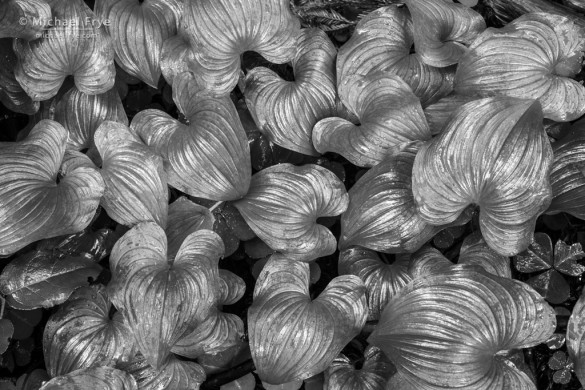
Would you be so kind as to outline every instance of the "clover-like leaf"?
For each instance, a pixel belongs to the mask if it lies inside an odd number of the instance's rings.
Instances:
[[[550,179],[553,192],[553,198],[547,213],[552,213],[565,212],[575,216],[581,219],[585,219],[585,164],[582,163],[585,159],[585,121],[581,120],[574,125],[569,133],[560,140],[552,144],[554,158],[552,166]]]
[[[574,363],[575,374],[580,380],[581,384],[585,384],[585,294],[582,293],[574,307],[567,326],[567,349],[570,357]]]
[[[502,278],[474,268],[455,266],[444,273],[415,279],[397,294],[384,311],[378,325],[370,337],[369,342],[383,350],[407,382],[417,389],[474,389],[479,390],[530,389],[535,387],[526,374],[501,355],[501,351],[534,346],[547,340],[555,332],[556,320],[554,311],[539,294],[525,284],[508,278]]]
[[[0,291],[12,301],[28,309],[32,309],[41,307],[48,308],[65,302],[76,288],[88,285],[88,278],[96,279],[102,270],[101,266],[90,259],[82,257],[69,257],[61,258],[49,252],[35,251],[21,256],[12,261],[5,267],[0,276]]]
[[[120,67],[129,74],[156,88],[161,74],[160,63],[163,42],[168,38],[176,34],[179,16],[182,10],[182,4],[180,0],[165,0],[151,1],[125,0],[121,1],[109,0],[97,0],[95,7],[95,13],[103,20],[110,21],[106,28],[113,41],[116,61]]]
[[[409,283],[412,278],[408,271],[410,260],[410,256],[405,254],[397,255],[393,261],[388,260],[387,256],[378,254],[374,251],[357,247],[353,247],[340,253],[338,263],[339,275],[356,275],[363,281],[366,287],[366,294],[369,311],[368,320],[378,320],[382,311],[386,305],[399,290]]]
[[[155,221],[164,228],[167,222],[168,204],[168,191],[162,159],[146,146],[140,142],[127,126],[113,121],[104,121],[95,133],[94,141],[103,161],[101,173],[107,188],[101,203],[109,216],[117,222],[122,224],[131,226],[142,221]]]
[[[326,369],[341,350],[351,339],[359,333],[365,323],[367,315],[367,304],[363,282],[353,274],[335,277],[317,299],[311,300],[309,293],[309,264],[277,256],[273,256],[264,267],[256,283],[253,303],[248,311],[248,322],[251,354],[261,381],[276,385],[308,378]]]
[[[133,376],[137,383],[140,390],[183,389],[199,389],[200,384],[204,382],[206,378],[204,370],[197,363],[180,360],[171,355],[158,370],[154,369],[142,355],[138,354],[133,361],[120,364],[120,368]]]
[[[84,390],[89,389],[112,390],[138,390],[137,384],[134,378],[129,374],[121,370],[109,367],[93,367],[74,371],[62,376],[54,377],[49,381],[45,382],[39,390]]]
[[[411,88],[415,95],[419,97],[423,107],[449,94],[453,89],[454,67],[436,68],[424,63],[419,53],[411,53],[411,49],[414,42],[412,20],[406,8],[394,5],[377,9],[362,18],[351,37],[339,50],[337,62],[337,83],[340,87],[346,78],[358,74],[364,75],[378,71],[388,71],[402,78]]]
[[[481,15],[465,5],[455,3],[451,0],[404,0],[407,6],[413,21],[414,43],[416,50],[426,64],[437,67],[444,67],[456,64],[466,51],[466,47],[487,27]]]
[[[202,86],[218,95],[228,95],[238,82],[240,69],[240,55],[247,51],[255,51],[272,63],[286,63],[294,58],[297,43],[296,39],[300,31],[300,21],[291,13],[288,0],[202,0],[186,3],[183,17],[189,41],[192,47],[195,60],[191,63],[190,70],[196,74]]]
[[[66,303],[60,307],[59,311],[51,316],[45,327],[43,337],[43,349],[47,370],[52,377],[66,374],[77,369],[104,366],[113,366],[118,362],[130,359],[134,353],[134,339],[131,331],[119,311],[110,317],[111,304],[103,286],[99,285],[77,289]]]
[[[384,390],[387,382],[389,378],[395,371],[393,366],[381,350],[373,346],[368,346],[364,353],[364,360],[360,369],[356,368],[349,358],[342,354],[335,358],[333,362],[325,372],[325,377],[324,390]]]
[[[4,221],[0,227],[0,256],[13,253],[30,243],[40,239],[78,232],[87,227],[95,213],[104,190],[104,181],[87,156],[74,153],[65,153],[67,132],[58,122],[43,120],[34,126],[27,138],[23,141],[11,143],[0,143],[0,221]],[[59,181],[59,172],[62,176]]]
[[[218,282],[217,263],[224,250],[222,241],[214,232],[207,230],[198,230],[188,236],[173,259],[167,257],[167,238],[161,227],[152,222],[145,222],[137,225],[122,237],[116,244],[110,257],[110,268],[113,274],[113,284],[111,288],[117,297],[114,302],[123,313],[135,336],[136,344],[147,360],[156,369],[160,369],[176,341],[191,331],[207,318],[210,310],[216,301]]]
[[[175,79],[173,88],[175,102],[189,120],[191,125],[184,125],[162,111],[150,109],[142,111],[134,117],[131,127],[147,145],[151,147],[163,158],[170,185],[190,195],[215,200],[233,200],[241,198],[248,191],[251,175],[250,153],[245,131],[243,129],[234,105],[229,97],[215,98],[200,90],[190,74],[184,73]]]
[[[39,102],[34,102],[27,94],[15,78],[14,70],[17,62],[16,56],[13,50],[12,39],[3,37],[0,41],[0,101],[4,106],[13,111],[26,114],[31,115],[38,111],[40,104]]]
[[[301,166],[294,166],[288,163],[273,166],[260,171],[253,176],[248,194],[242,199],[233,203],[258,237],[274,250],[281,252],[294,259],[308,261],[334,253],[337,243],[333,234],[324,226],[316,222],[318,217],[337,216],[346,210],[349,199],[343,184],[334,173],[320,166],[312,164]]]
[[[546,233],[536,233],[534,236],[534,240],[526,250],[514,257],[514,264],[517,270],[525,273],[536,272],[550,269],[553,265],[553,247],[551,238]]]
[[[568,246],[564,241],[558,239],[554,249],[554,268],[564,274],[572,276],[579,276],[585,272],[585,266],[575,262],[584,258],[585,254],[580,243],[576,243]]]
[[[320,152],[332,151],[342,155],[354,164],[360,166],[369,167],[377,164],[382,161],[390,148],[395,147],[402,143],[419,140],[423,141],[431,138],[431,134],[418,98],[401,78],[389,72],[370,73],[366,76],[357,75],[345,77],[339,87],[339,95],[344,105],[358,117],[360,124],[356,125],[345,119],[339,118],[329,118],[319,121],[315,126],[313,133],[313,141],[316,149]]]
[[[580,71],[585,47],[585,30],[570,19],[556,14],[531,13],[522,16],[500,29],[488,29],[475,40],[461,60],[456,73],[454,90],[458,93],[476,95],[487,97],[497,94],[521,98],[531,97],[540,100],[545,117],[557,121],[569,121],[577,119],[585,113],[585,87],[572,78]]]
[[[24,39],[29,41],[36,39],[40,36],[44,29],[48,27],[51,21],[51,6],[44,0],[5,0],[0,6],[0,38],[11,37]]]
[[[412,191],[412,170],[415,158],[419,145],[412,143],[407,145],[401,145],[379,163],[365,173],[349,191],[349,205],[347,211],[341,217],[341,234],[339,244],[340,249],[346,249],[352,245],[357,245],[378,251],[390,253],[413,252],[417,250],[446,226],[431,226],[419,216]],[[466,223],[470,216],[465,212],[454,224]]]
[[[114,86],[115,77],[114,54],[111,44],[111,39],[102,26],[98,27],[96,16],[82,0],[51,0],[52,17],[62,22],[52,27],[39,39],[29,42],[18,39],[15,42],[15,52],[18,58],[17,66],[15,72],[16,78],[30,97],[36,101],[46,100],[56,95],[66,77],[72,75],[78,89],[87,94],[95,94],[104,93]]]
[[[68,147],[77,150],[85,149],[94,146],[94,135],[98,127],[105,121],[115,121],[128,126],[128,119],[117,90],[113,88],[106,92],[101,94],[89,95],[80,91],[77,87],[72,87],[71,89],[51,103],[51,114],[49,118],[61,123],[69,132]]]
[[[506,256],[515,255],[528,247],[532,239],[536,219],[549,205],[552,193],[549,180],[552,152],[547,136],[542,126],[542,114],[539,102],[505,97],[497,97],[473,101],[463,105],[455,112],[442,133],[420,149],[416,156],[413,171],[413,191],[420,216],[430,224],[438,225],[452,222],[472,203],[480,206],[479,220],[481,232],[488,245],[498,253]]]
[[[168,258],[174,258],[185,238],[192,233],[198,230],[212,230],[215,220],[213,215],[208,208],[204,207],[192,202],[187,197],[181,197],[168,206],[168,219],[165,231],[168,242]]]
[[[324,31],[317,28],[303,30],[297,39],[297,48],[292,64],[295,75],[295,81],[291,82],[284,80],[270,69],[263,67],[254,67],[245,77],[245,92],[246,102],[260,131],[276,144],[291,150],[310,155],[317,155],[312,142],[313,127],[319,120],[336,114],[335,62],[337,50]]]

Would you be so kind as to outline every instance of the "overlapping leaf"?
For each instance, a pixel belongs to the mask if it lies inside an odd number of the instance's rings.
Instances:
[[[121,1],[109,0],[97,0],[95,7],[95,12],[101,19],[111,21],[106,28],[113,40],[113,45],[116,56],[116,62],[129,74],[140,79],[151,86],[156,88],[161,74],[160,63],[163,42],[168,38],[176,34],[179,16],[182,10],[181,0],[161,0],[144,2],[135,0],[125,0]]]
[[[200,384],[204,382],[206,378],[204,370],[196,363],[177,359],[176,357],[172,356],[157,370],[151,367],[144,357],[139,353],[132,362],[120,364],[121,368],[134,377],[140,390],[183,389],[199,389]]]
[[[45,327],[43,337],[43,349],[47,370],[52,377],[63,375],[78,369],[103,366],[113,366],[120,361],[129,360],[133,355],[134,338],[130,329],[119,312],[110,317],[111,304],[103,286],[97,285],[90,287],[85,287],[77,290],[64,305],[60,307],[59,311],[51,316]]]
[[[69,257],[61,258],[49,252],[36,251],[25,254],[13,260],[4,268],[0,277],[0,290],[11,304],[15,302],[20,307],[31,309],[42,307],[47,308],[58,305],[66,301],[75,289],[88,284],[88,278],[96,279],[103,268],[91,259],[80,257]]]
[[[466,207],[473,203],[480,206],[479,220],[481,232],[488,245],[498,253],[507,256],[516,254],[527,248],[532,239],[536,219],[549,205],[552,193],[549,180],[552,152],[547,136],[542,126],[542,114],[539,102],[503,97],[497,97],[473,101],[464,105],[453,114],[443,132],[429,143],[422,146],[416,156],[413,171],[413,191],[420,215],[429,223],[439,225],[455,221]]]
[[[14,70],[17,62],[17,59],[12,47],[13,40],[9,38],[2,38],[0,41],[0,101],[4,106],[13,111],[26,114],[31,115],[38,111],[39,107],[39,102],[34,102],[26,93],[15,78]]]
[[[337,216],[346,210],[349,199],[343,184],[334,173],[320,166],[312,164],[301,166],[294,166],[288,163],[273,166],[260,171],[253,176],[248,194],[242,199],[233,203],[256,235],[275,251],[283,252],[286,256],[300,260],[308,261],[334,253],[337,245],[335,236],[324,226],[316,222],[318,217]]]
[[[584,121],[579,121],[573,127],[570,133],[558,141],[552,144],[554,156],[550,177],[553,194],[553,198],[547,213],[552,213],[565,212],[575,216],[581,219],[585,219],[585,163],[585,134]]]
[[[103,94],[89,95],[81,92],[78,88],[74,87],[57,99],[52,101],[50,110],[51,114],[49,118],[61,123],[69,132],[68,147],[77,150],[85,149],[94,146],[94,133],[103,121],[115,121],[128,126],[128,119],[125,113],[119,94],[115,88],[111,89]]]
[[[88,389],[113,390],[138,390],[137,384],[134,378],[129,374],[123,371],[109,367],[92,367],[94,368],[80,369],[62,376],[55,377],[49,381],[43,384],[40,390],[84,390]]]
[[[466,47],[485,29],[486,25],[481,15],[465,5],[455,3],[451,0],[406,0],[405,2],[412,17],[414,42],[416,50],[426,64],[437,67],[444,67],[456,64],[466,51]]]
[[[311,300],[309,293],[309,264],[303,263],[284,258],[272,257],[265,266],[257,280],[254,295],[254,301],[248,312],[248,322],[251,353],[259,376],[265,382],[272,384],[280,384],[308,378],[326,369],[341,350],[363,328],[367,315],[367,306],[363,282],[355,275],[347,275],[334,278],[318,298]]]
[[[390,362],[381,350],[373,346],[368,346],[364,353],[364,361],[362,367],[357,369],[345,355],[341,354],[336,358],[325,372],[325,377],[324,390],[384,390],[386,387],[386,383],[395,370]]]
[[[12,143],[0,143],[0,221],[4,221],[0,227],[0,255],[10,254],[37,240],[81,231],[89,224],[99,204],[100,199],[104,191],[104,181],[87,156],[74,153],[65,153],[67,132],[58,122],[43,120],[33,127],[29,135],[24,141]],[[59,173],[63,176],[58,180]]]
[[[479,97],[451,94],[424,108],[424,113],[429,125],[430,130],[433,135],[439,134],[443,129],[452,114],[460,107],[464,104],[477,99]]]
[[[167,258],[167,239],[161,227],[150,221],[139,224],[123,236],[116,244],[110,257],[110,268],[113,274],[113,283],[111,288],[116,296],[115,304],[122,310],[135,336],[137,346],[154,369],[160,369],[176,341],[190,332],[208,317],[210,310],[216,301],[218,282],[217,263],[224,250],[222,241],[214,232],[207,230],[197,230],[186,238],[174,259]]]
[[[364,76],[358,75],[348,76],[344,79],[339,87],[339,94],[343,103],[359,120],[360,124],[356,125],[346,119],[338,118],[326,118],[316,124],[313,134],[313,140],[316,150],[322,153],[332,151],[342,155],[355,165],[369,167],[375,165],[383,160],[389,149],[405,142],[431,139],[431,134],[418,98],[414,95],[410,87],[399,77],[389,72],[376,72]]]
[[[408,271],[410,260],[410,255],[397,255],[393,262],[388,262],[386,255],[382,257],[372,250],[364,249],[357,247],[353,247],[340,253],[338,263],[339,275],[356,275],[363,281],[366,287],[366,294],[369,311],[368,320],[378,320],[382,311],[391,298],[412,279]]]
[[[342,215],[341,224],[340,248],[345,249],[352,245],[357,245],[378,251],[390,253],[414,252],[446,226],[431,226],[419,216],[412,191],[412,169],[419,144],[412,144],[402,145],[363,175],[349,191],[350,202],[347,211]],[[464,223],[470,218],[465,212],[454,224]]]
[[[173,85],[175,76],[189,71],[190,64],[194,61],[194,53],[188,39],[186,27],[183,22],[183,18],[180,18],[177,34],[166,39],[163,43],[161,50],[160,66],[162,74],[168,84]]]
[[[337,63],[337,81],[339,86],[349,76],[360,74],[364,75],[378,71],[388,71],[402,78],[411,88],[415,95],[419,97],[423,106],[430,104],[451,92],[453,87],[454,67],[434,68],[424,63],[420,54],[410,52],[414,42],[412,21],[407,9],[393,5],[377,9],[364,17],[358,24],[352,36],[339,51]]]
[[[151,109],[142,111],[132,120],[132,127],[146,144],[163,157],[170,185],[190,195],[215,200],[231,200],[238,199],[245,195],[249,186],[251,174],[250,154],[246,136],[233,103],[229,97],[215,98],[201,91],[189,73],[184,73],[174,79],[174,99],[177,105],[189,120],[191,125],[184,125],[164,112]]]
[[[528,97],[538,99],[542,106],[545,117],[558,121],[569,121],[577,119],[585,113],[585,87],[572,78],[580,71],[585,47],[585,30],[566,17],[553,14],[531,13],[522,16],[501,29],[488,29],[476,39],[460,62],[455,79],[455,89],[456,93],[486,96],[493,96],[497,94],[521,98]]]
[[[413,279],[436,275],[449,271],[454,264],[448,259],[437,249],[429,246],[425,246],[412,255],[408,270]]]
[[[582,294],[573,309],[567,327],[567,348],[569,355],[574,363],[575,373],[580,380],[581,384],[585,384],[585,294]]]
[[[44,0],[5,0],[0,6],[0,38],[11,37],[29,40],[37,39],[44,29],[48,27],[51,17],[51,6]]]
[[[100,125],[95,134],[94,140],[103,162],[101,171],[106,187],[102,203],[109,216],[119,223],[130,226],[143,221],[155,221],[164,228],[167,222],[168,206],[168,191],[162,159],[146,146],[140,142],[127,126],[116,122],[106,121]]]
[[[36,101],[46,100],[56,95],[65,78],[70,75],[74,77],[75,84],[80,91],[87,94],[95,94],[104,93],[114,86],[115,77],[114,54],[111,44],[111,39],[103,27],[98,27],[96,16],[82,0],[51,0],[51,9],[53,18],[61,22],[46,31],[46,36],[31,42],[16,39],[15,46],[15,51],[18,58],[18,63],[15,72],[16,78],[30,97]]]
[[[228,95],[238,82],[240,70],[240,55],[247,51],[255,51],[272,63],[286,63],[294,58],[296,47],[296,38],[300,31],[300,23],[292,13],[287,0],[202,0],[185,3],[184,20],[188,36],[195,58],[190,67],[205,88],[218,95]]]
[[[530,347],[546,341],[552,334],[556,326],[555,312],[538,294],[527,285],[511,279],[498,277],[473,268],[463,268],[456,266],[447,272],[423,278],[418,278],[401,290],[385,309],[378,326],[368,340],[382,349],[395,365],[400,375],[416,389],[473,389],[478,390],[533,389],[534,385],[525,373],[498,353],[512,349]]]
[[[311,134],[314,126],[321,119],[335,115],[336,110],[335,63],[337,50],[324,32],[317,28],[303,30],[297,39],[297,48],[292,64],[295,75],[295,82],[286,81],[268,68],[256,67],[247,74],[245,80],[245,94],[248,107],[259,129],[274,143],[291,150],[310,155],[318,154],[313,147]]]
[[[487,244],[479,232],[475,232],[465,238],[461,246],[458,264],[463,264],[476,265],[482,268],[488,273],[502,277],[510,278],[512,277],[510,265],[510,259],[506,256],[499,254],[491,248]]]

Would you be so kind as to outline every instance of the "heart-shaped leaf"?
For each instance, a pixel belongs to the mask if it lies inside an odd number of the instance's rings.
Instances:
[[[406,8],[394,5],[377,9],[362,18],[351,37],[339,50],[337,62],[337,84],[342,85],[343,81],[349,77],[356,74],[366,75],[372,72],[383,71],[388,71],[402,78],[411,88],[415,95],[419,97],[423,107],[449,94],[453,87],[454,68],[435,68],[424,63],[419,53],[411,53],[411,49],[414,42],[412,20]]]
[[[103,161],[101,173],[106,185],[106,189],[101,203],[111,218],[121,224],[131,226],[143,221],[155,221],[164,228],[167,222],[168,204],[168,191],[162,159],[135,137],[127,126],[113,121],[104,121],[97,130],[94,137],[96,146]]]
[[[294,58],[296,47],[296,38],[300,31],[300,22],[291,12],[288,0],[260,0],[256,1],[236,0],[203,0],[186,3],[183,15],[189,41],[194,48],[193,53],[196,59],[190,65],[190,70],[194,72],[204,87],[218,95],[228,95],[237,84],[240,71],[240,55],[247,51],[255,51],[271,62],[279,64],[289,62]]]
[[[567,338],[566,342],[569,355],[574,363],[575,373],[583,386],[585,383],[585,294],[582,294],[573,309],[567,327]]]
[[[426,118],[431,132],[434,135],[441,133],[453,112],[464,104],[479,98],[476,97],[463,95],[451,94],[441,99],[436,102],[425,107],[424,112]]]
[[[580,243],[568,245],[562,240],[558,240],[555,246],[554,253],[554,268],[564,274],[572,276],[579,276],[585,272],[585,267],[575,261],[580,260],[585,256]]]
[[[181,197],[168,206],[168,217],[167,226],[165,230],[168,242],[168,257],[173,259],[176,255],[186,237],[197,230],[212,230],[214,225],[215,219],[213,215],[208,208],[204,207],[192,202],[187,197]]]
[[[468,52],[462,57],[455,78],[455,92],[460,94],[477,95],[485,97],[497,94],[520,98],[532,97],[539,100],[542,106],[544,117],[558,121],[569,121],[577,119],[585,113],[585,87],[572,78],[580,71],[585,47],[585,30],[569,18],[551,13],[529,13],[518,18],[499,30],[490,28],[480,35],[469,48]]]
[[[465,238],[461,246],[458,264],[476,265],[482,268],[488,273],[502,277],[512,278],[509,258],[499,254],[489,247],[479,232],[475,232]]]
[[[333,279],[317,299],[311,300],[309,292],[309,264],[273,256],[264,267],[256,283],[254,294],[254,301],[248,311],[248,322],[251,353],[259,376],[265,382],[276,385],[308,378],[326,369],[341,350],[362,328],[365,323],[367,315],[367,304],[363,282],[355,275],[345,275]]]
[[[206,378],[204,370],[196,363],[177,359],[176,357],[172,356],[162,365],[161,369],[156,370],[150,366],[145,358],[141,355],[137,355],[132,362],[120,364],[120,367],[133,376],[138,384],[139,390],[184,389],[199,389],[200,384],[204,382]]]
[[[480,205],[479,223],[482,235],[489,246],[501,255],[512,256],[524,250],[531,244],[536,219],[549,205],[552,193],[549,180],[552,152],[548,138],[542,126],[542,114],[539,102],[505,97],[496,97],[472,101],[460,107],[453,115],[442,133],[421,147],[415,158],[413,173],[413,191],[420,216],[430,224],[441,225],[454,221],[471,204]]]
[[[364,353],[364,360],[361,368],[356,368],[349,358],[342,354],[337,357],[325,372],[325,378],[324,389],[329,390],[384,390],[386,383],[395,370],[392,364],[379,348],[372,346],[368,346]]]
[[[324,31],[317,28],[302,30],[297,39],[296,55],[292,61],[295,77],[294,82],[284,80],[270,69],[263,67],[254,67],[245,77],[245,92],[246,102],[259,129],[271,142],[294,151],[310,155],[317,155],[312,142],[312,133],[314,125],[322,119],[336,114],[335,61],[337,50]]]
[[[384,254],[382,258],[375,252],[370,250],[357,247],[353,247],[340,253],[338,263],[339,275],[356,275],[363,281],[366,287],[366,294],[369,311],[368,320],[378,320],[382,311],[391,298],[412,279],[408,271],[410,260],[410,255],[397,255],[393,262],[388,261]]]
[[[389,72],[370,73],[366,76],[356,75],[345,77],[339,87],[339,94],[342,102],[359,120],[359,126],[341,118],[326,118],[316,124],[313,133],[313,141],[316,149],[321,153],[332,151],[340,154],[356,165],[364,167],[369,167],[377,164],[382,161],[390,149],[406,142],[419,140],[423,141],[431,138],[431,134],[418,98],[401,78]]]
[[[88,225],[94,215],[104,190],[104,183],[99,173],[88,158],[82,154],[65,153],[67,131],[55,121],[43,120],[34,126],[27,138],[23,141],[11,143],[0,143],[0,220],[4,222],[0,229],[0,255],[10,254],[37,240],[81,231]],[[57,184],[59,172],[63,176]]]
[[[317,165],[294,166],[290,164],[280,164],[262,170],[253,176],[248,194],[242,199],[234,202],[234,206],[238,209],[252,230],[269,246],[276,251],[283,252],[289,257],[300,260],[309,261],[316,258],[334,253],[337,245],[334,235],[325,227],[316,222],[318,217],[337,216],[346,210],[348,203],[348,197],[343,184],[334,173]]]
[[[55,377],[49,381],[44,383],[40,390],[84,390],[89,389],[112,390],[139,390],[136,381],[130,374],[123,371],[109,367],[94,367],[92,368],[80,369],[67,374],[67,375]]]
[[[31,115],[37,112],[40,106],[39,102],[34,102],[23,89],[15,78],[14,70],[17,62],[16,56],[13,50],[13,40],[9,38],[4,38],[0,40],[0,101],[6,108],[16,112]]]
[[[466,51],[466,47],[487,27],[482,16],[467,6],[455,3],[451,0],[404,0],[407,6],[413,21],[414,43],[416,50],[426,64],[437,67],[444,67],[456,64]]]
[[[195,60],[193,49],[189,41],[186,26],[184,22],[184,18],[180,18],[177,33],[176,35],[170,37],[163,42],[160,61],[161,72],[169,85],[173,86],[175,77],[180,74],[189,71],[190,64]]]
[[[117,362],[128,360],[133,356],[134,339],[130,329],[119,312],[110,317],[111,304],[103,286],[96,285],[91,287],[84,287],[76,290],[66,303],[60,307],[59,311],[51,316],[45,327],[43,337],[43,349],[47,370],[52,377],[63,375],[78,369],[103,366],[114,366]]]
[[[234,105],[229,97],[215,98],[199,90],[191,75],[186,73],[175,79],[173,88],[177,105],[187,117],[191,124],[186,126],[162,111],[150,109],[141,111],[132,121],[132,128],[148,146],[152,147],[164,160],[169,184],[177,189],[190,195],[215,200],[233,200],[241,198],[248,190],[251,174],[250,152],[246,136]]]
[[[504,351],[534,346],[547,340],[554,332],[556,325],[555,312],[542,297],[527,285],[511,279],[499,277],[474,268],[455,266],[446,272],[423,278],[416,278],[397,294],[385,309],[377,327],[369,338],[371,343],[381,348],[395,365],[398,371],[414,388],[431,389],[447,388],[456,389],[529,389],[535,387],[530,379],[513,364],[500,354]]]
[[[32,40],[37,39],[48,26],[51,19],[51,6],[44,0],[5,0],[0,9],[0,38],[10,37],[21,38],[27,40]]]
[[[526,250],[514,257],[514,264],[517,270],[525,273],[536,272],[549,269],[553,266],[553,247],[551,238],[546,233],[534,233],[534,240]]]
[[[188,236],[173,259],[167,258],[167,239],[161,227],[151,222],[145,222],[137,225],[122,237],[116,244],[110,257],[110,268],[113,274],[112,288],[116,297],[115,303],[124,314],[134,334],[137,346],[154,369],[160,369],[167,358],[173,345],[181,338],[198,326],[208,315],[217,298],[218,278],[217,264],[224,251],[222,240],[214,232],[207,230],[198,230]]]
[[[136,77],[156,89],[161,74],[160,63],[163,42],[168,38],[176,34],[179,16],[182,10],[181,0],[161,0],[154,2],[146,2],[134,0],[117,1],[113,0],[97,0],[95,6],[95,13],[104,20],[108,20],[109,24],[106,28],[113,40],[116,61],[120,67],[130,75]]]
[[[408,270],[413,279],[422,278],[429,276],[433,276],[441,273],[448,272],[454,264],[448,259],[438,250],[429,246],[425,246],[412,255]]]
[[[13,260],[5,267],[0,276],[0,292],[27,309],[32,309],[41,307],[48,308],[62,303],[68,299],[76,288],[88,285],[88,278],[96,279],[102,270],[101,266],[90,259],[82,257],[69,257],[61,258],[48,252],[37,251],[28,253]]]
[[[39,39],[29,42],[18,39],[15,43],[15,51],[18,58],[18,63],[15,72],[16,78],[27,93],[33,100],[38,101],[46,100],[56,95],[66,77],[72,75],[78,89],[82,92],[90,95],[104,93],[114,86],[115,78],[114,53],[111,44],[111,40],[105,29],[96,22],[96,16],[82,0],[51,0],[51,6],[52,18],[61,22],[51,28]]]

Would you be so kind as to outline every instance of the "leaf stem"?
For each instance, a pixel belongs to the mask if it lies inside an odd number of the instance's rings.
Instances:
[[[210,207],[209,210],[211,213],[216,209],[221,206],[224,202],[225,201],[219,201],[217,202]]]

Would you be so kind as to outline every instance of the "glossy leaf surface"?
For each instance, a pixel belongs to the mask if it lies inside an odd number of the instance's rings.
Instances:
[[[345,77],[339,87],[339,94],[342,102],[359,120],[359,126],[341,118],[328,118],[318,122],[314,129],[313,140],[316,149],[321,153],[332,151],[342,155],[355,165],[369,167],[377,164],[382,161],[390,149],[406,142],[419,140],[423,141],[430,139],[431,135],[418,97],[414,95],[410,87],[400,77],[388,72],[377,72],[363,76],[359,75]]]
[[[285,81],[272,70],[262,67],[253,68],[245,77],[245,94],[248,107],[260,131],[267,136],[269,140],[287,149],[310,155],[317,155],[312,143],[312,133],[314,125],[322,119],[336,114],[335,62],[337,51],[333,44],[321,29],[303,29],[297,40],[297,48],[292,64],[295,76],[294,82]]]
[[[476,265],[482,268],[487,272],[501,277],[512,278],[512,275],[510,265],[510,259],[506,256],[499,254],[491,248],[487,244],[479,232],[475,232],[465,238],[461,246],[458,264],[463,264]]]
[[[552,161],[552,149],[542,126],[542,113],[538,102],[501,97],[473,101],[464,105],[455,112],[442,133],[420,149],[416,156],[413,171],[413,191],[420,215],[429,223],[437,225],[451,222],[457,219],[463,210],[471,204],[480,205],[479,221],[481,232],[488,245],[498,253],[507,256],[516,254],[527,248],[532,239],[536,219],[549,205],[552,193],[549,180],[549,174]]]
[[[93,367],[95,368],[82,369],[74,371],[66,375],[52,378],[50,381],[44,383],[40,390],[84,390],[92,388],[102,390],[138,390],[137,384],[134,378],[129,374],[123,371],[109,367]]]
[[[247,195],[241,200],[234,202],[234,206],[238,209],[252,230],[269,246],[276,251],[283,252],[286,256],[299,260],[309,261],[333,253],[337,245],[336,239],[329,229],[315,221],[320,217],[337,216],[347,209],[348,197],[343,184],[331,171],[314,164],[295,166],[288,164],[280,164],[265,169],[254,175]]]
[[[58,123],[50,120],[43,120],[34,126],[27,138],[23,141],[11,143],[0,143],[0,220],[4,222],[0,228],[0,255],[10,254],[37,240],[81,231],[89,224],[95,213],[104,190],[104,183],[102,177],[87,157],[81,154],[65,153],[68,132]],[[62,177],[56,182],[60,172]]]
[[[105,366],[114,366],[117,362],[126,360],[132,357],[134,343],[133,334],[119,311],[110,318],[111,304],[103,286],[96,285],[78,289],[65,304],[60,307],[59,311],[51,316],[45,327],[43,337],[43,348],[47,370],[52,377],[63,375],[78,369]]]
[[[51,17],[51,6],[44,0],[7,0],[2,3],[0,10],[0,38],[10,37],[31,40],[37,39],[42,32],[47,28]]]
[[[534,385],[527,376],[497,352],[530,347],[546,341],[554,332],[556,321],[554,310],[531,288],[517,281],[492,275],[475,269],[456,266],[446,272],[424,278],[417,278],[400,292],[385,309],[378,326],[368,340],[383,350],[396,366],[398,371],[414,388],[421,389],[533,389]]]
[[[106,185],[106,189],[101,203],[110,217],[120,224],[131,226],[143,221],[153,221],[166,228],[168,209],[168,189],[162,159],[146,146],[139,141],[126,125],[106,120],[97,130],[95,136],[95,143],[103,162],[101,172],[103,178]]]
[[[324,390],[384,390],[386,383],[395,370],[393,366],[381,350],[373,346],[368,346],[364,353],[364,361],[362,367],[357,369],[345,355],[341,354],[336,358],[325,372],[325,377]]]
[[[383,71],[388,71],[402,78],[411,88],[415,95],[419,97],[423,107],[449,94],[453,87],[454,68],[434,68],[424,63],[419,53],[411,53],[411,48],[414,43],[412,19],[406,8],[392,5],[380,8],[363,17],[349,40],[340,48],[337,61],[337,77],[338,85],[342,85],[343,81],[353,75],[359,74],[366,75],[372,72]]]
[[[31,115],[38,111],[40,105],[39,102],[34,102],[27,94],[15,78],[14,70],[17,62],[16,56],[13,50],[12,39],[8,38],[0,38],[0,101],[4,106],[13,111],[26,114]]]
[[[573,308],[567,327],[567,349],[570,356],[575,365],[575,373],[580,380],[581,384],[585,383],[585,296],[583,293]]]
[[[326,369],[341,350],[363,328],[367,315],[367,307],[364,284],[358,277],[351,275],[341,276],[333,279],[319,296],[312,301],[309,294],[309,264],[273,256],[264,267],[256,283],[254,294],[254,301],[248,312],[248,322],[251,353],[259,376],[265,382],[276,385],[308,378]]]
[[[585,87],[572,78],[580,71],[585,47],[585,30],[566,17],[553,14],[532,13],[522,16],[499,30],[491,28],[487,30],[476,39],[460,62],[455,79],[455,91],[460,94],[477,95],[485,97],[497,94],[520,98],[528,97],[538,99],[542,106],[544,117],[558,121],[569,121],[577,119],[585,113]]]

